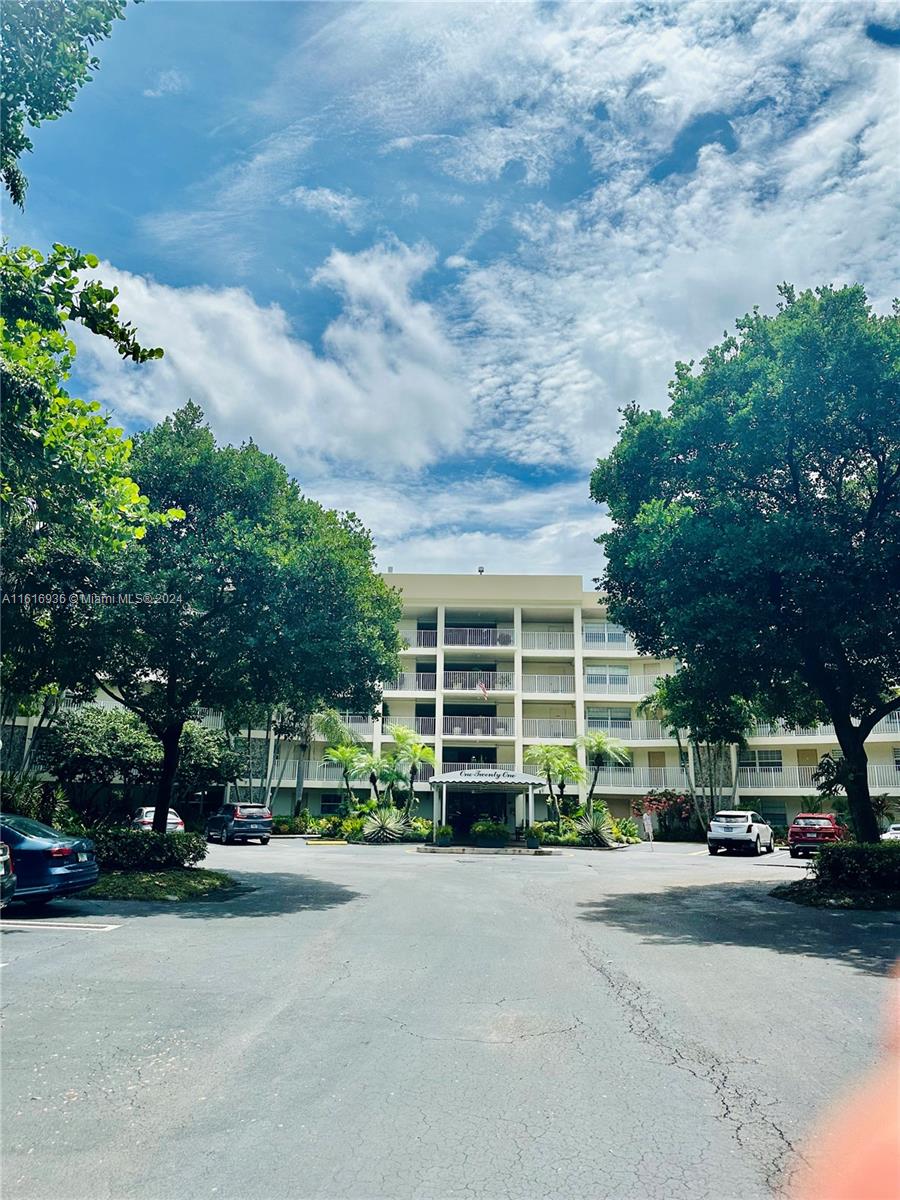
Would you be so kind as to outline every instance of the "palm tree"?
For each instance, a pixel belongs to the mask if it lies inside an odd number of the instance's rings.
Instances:
[[[357,763],[359,774],[367,777],[375,799],[376,803],[381,804],[381,796],[379,786],[379,782],[383,765],[383,761],[381,757],[375,755],[370,751],[363,750],[358,753]]]
[[[539,744],[525,748],[524,761],[535,767],[546,778],[551,801],[556,811],[557,829],[561,831],[561,805],[567,782],[582,782],[586,777],[586,772],[578,762],[571,748],[550,744]]]
[[[406,816],[410,815],[414,800],[414,787],[420,768],[423,764],[434,766],[436,761],[434,749],[426,744],[412,731],[401,725],[393,724],[387,727],[396,744],[394,759],[398,764],[406,767],[408,775],[408,796],[404,811]]]
[[[340,766],[341,770],[343,783],[346,790],[348,803],[351,812],[356,808],[356,798],[351,785],[351,777],[360,775],[360,746],[349,744],[339,744],[326,747],[324,754],[325,759]]]
[[[622,765],[627,764],[630,760],[628,750],[622,741],[605,733],[601,729],[583,734],[576,740],[576,744],[584,748],[587,758],[593,769],[590,787],[586,801],[586,815],[590,818],[593,811],[593,801],[600,770],[607,760]]]

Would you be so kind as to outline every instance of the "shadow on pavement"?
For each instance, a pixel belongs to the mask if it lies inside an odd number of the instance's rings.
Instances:
[[[819,909],[804,907],[769,896],[772,880],[761,883],[682,887],[644,893],[620,893],[579,905],[581,920],[601,922],[641,936],[646,943],[665,945],[693,944],[730,945],[769,949],[779,953],[827,958],[840,961],[869,974],[887,974],[897,961],[900,944],[900,917],[889,912]]]
[[[185,919],[218,920],[228,918],[250,918],[274,916],[313,910],[324,910],[348,903],[360,897],[360,893],[342,885],[294,873],[267,872],[254,875],[247,874],[236,890],[229,890],[225,896],[181,902],[158,902],[72,899],[53,901],[38,911],[30,911],[15,903],[3,911],[9,920],[43,922],[87,920],[102,922],[115,917],[132,918],[166,914]]]

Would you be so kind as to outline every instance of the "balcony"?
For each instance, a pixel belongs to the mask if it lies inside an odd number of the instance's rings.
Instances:
[[[514,646],[515,640],[514,626],[502,626],[498,628],[486,627],[446,627],[444,631],[444,647],[452,647],[483,648],[510,647]]]
[[[523,630],[522,639],[523,648],[535,650],[574,650],[575,639],[573,631],[541,631]]]
[[[321,782],[343,784],[343,774],[339,765],[325,761],[305,762],[304,782]],[[293,760],[288,763],[282,783],[286,784],[296,782],[298,762]],[[434,773],[434,768],[429,764],[421,764],[418,769],[417,783],[430,779]],[[351,773],[351,781],[354,785],[367,783],[368,775]],[[278,773],[277,763],[273,778],[277,780]]]
[[[514,672],[510,671],[493,672],[489,671],[460,671],[446,670],[444,674],[443,686],[446,691],[479,692],[483,694],[489,692],[510,692],[514,690],[515,682]]]
[[[582,632],[582,646],[587,651],[595,651],[599,654],[627,652],[633,653],[636,649],[632,636],[616,625],[609,623],[590,626],[584,626]]]
[[[432,692],[436,691],[437,678],[436,673],[403,672],[393,681],[385,687],[385,691],[400,692]]]
[[[808,766],[764,767],[738,767],[738,786],[741,791],[798,791],[815,794],[816,788],[812,778],[818,767]],[[880,764],[870,764],[868,768],[868,778],[870,790],[900,792],[900,771],[893,763]]]
[[[365,714],[345,713],[341,713],[340,716],[344,724],[356,735],[360,737],[371,738],[374,727],[374,722],[372,717]]]
[[[773,722],[759,723],[748,733],[750,737],[825,739],[836,741],[836,736],[833,725],[825,723],[806,727],[788,727],[782,720]],[[894,712],[877,723],[870,735],[886,735],[890,737],[900,737],[900,713]]]
[[[416,648],[437,648],[437,631],[433,629],[410,629],[401,627],[400,634],[405,649]]]
[[[522,674],[522,693],[534,694],[575,695],[575,676],[565,675]]]
[[[655,684],[657,676],[632,676],[609,674],[605,677],[586,675],[584,679],[584,692],[589,695],[620,696],[648,696]],[[671,674],[671,672],[661,672],[660,677]]]
[[[626,742],[670,740],[669,732],[659,721],[638,719],[611,719],[588,717],[585,723],[586,732],[602,732]]]
[[[447,773],[465,771],[487,772],[496,771],[516,771],[515,762],[511,761],[492,763],[481,763],[450,761],[444,761],[441,765],[441,773]]]
[[[515,719],[511,716],[457,716],[452,715],[443,717],[443,733],[445,737],[515,737]]]
[[[396,725],[413,731],[421,736],[431,738],[435,737],[436,720],[434,716],[417,716],[415,717],[388,717],[383,720],[382,738],[391,739],[389,726]]]
[[[597,779],[597,788],[601,791],[646,792],[650,790],[674,789],[680,791],[687,787],[686,773],[682,767],[627,767],[608,766],[600,768]],[[588,767],[588,786],[593,776],[592,768]]]
[[[543,740],[556,740],[573,741],[576,735],[576,723],[575,719],[539,718],[523,718],[523,732],[526,739],[531,738]]]

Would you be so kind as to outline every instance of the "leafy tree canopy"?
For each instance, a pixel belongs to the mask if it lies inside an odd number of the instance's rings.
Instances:
[[[900,317],[875,315],[859,286],[798,292],[784,284],[775,316],[752,311],[699,364],[677,363],[669,414],[627,407],[618,444],[592,473],[591,495],[608,506],[614,529],[599,539],[608,557],[603,581],[613,617],[633,632],[640,651],[678,659],[698,670],[715,695],[749,699],[771,715],[804,722],[813,710],[828,712],[849,766],[848,793],[859,837],[877,837],[866,781],[865,738],[878,720],[900,704],[900,343]]]
[[[2,33],[2,87],[0,117],[0,177],[14,203],[23,207],[27,182],[18,163],[21,155],[33,148],[25,126],[38,127],[44,120],[53,120],[70,108],[80,88],[89,81],[100,62],[90,51],[93,46],[110,35],[114,21],[124,16],[126,0],[4,0],[0,22]]]
[[[191,403],[136,439],[132,463],[136,479],[155,507],[165,509],[178,501],[186,513],[183,521],[149,527],[145,538],[126,547],[118,567],[116,593],[151,599],[101,608],[95,615],[109,631],[110,648],[99,682],[139,713],[162,741],[165,757],[157,806],[166,804],[177,765],[179,732],[198,703],[232,710],[257,704],[273,709],[285,704],[299,714],[335,705],[371,711],[379,698],[377,681],[397,671],[399,600],[374,569],[371,539],[354,516],[331,512],[304,497],[280,463],[251,444],[218,447],[198,407]]]

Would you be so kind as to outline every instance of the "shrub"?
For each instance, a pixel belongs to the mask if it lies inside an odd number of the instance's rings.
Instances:
[[[470,833],[477,843],[503,845],[509,840],[509,832],[506,825],[487,819],[481,819],[472,823]]]
[[[412,817],[409,821],[409,828],[403,839],[414,842],[424,842],[430,840],[432,836],[432,821],[428,819],[420,817]]]
[[[436,838],[438,842],[443,842],[447,843],[452,842],[453,836],[453,830],[451,825],[441,825],[437,827],[436,834]]]
[[[572,819],[564,817],[561,822],[561,831],[557,829],[556,821],[536,822],[532,828],[538,831],[544,844],[551,845],[581,845],[581,835]]]
[[[637,824],[632,818],[623,818],[617,822],[619,830],[623,837],[630,842],[641,840]]]
[[[597,806],[590,816],[582,816],[576,824],[580,842],[585,845],[609,847],[614,841],[622,840],[606,808]]]
[[[404,817],[402,813],[392,806],[383,806],[377,808],[365,818],[363,832],[364,840],[371,843],[384,843],[398,841],[404,837],[409,827],[408,821]]]
[[[524,830],[524,834],[526,841],[533,840],[542,845],[545,838],[544,829],[536,823]]]
[[[322,838],[340,838],[342,834],[342,826],[345,818],[338,814],[329,814],[321,817],[311,819],[310,826],[310,832],[318,833]]]
[[[900,842],[884,842],[875,844],[837,843],[823,846],[814,860],[813,869],[820,889],[830,891],[869,891],[900,892]]]
[[[207,843],[202,835],[182,832],[164,833],[126,829],[97,829],[90,833],[95,846],[97,860],[100,866],[112,869],[144,871],[188,867],[200,862],[207,856]]]
[[[348,841],[353,842],[360,842],[364,840],[364,829],[366,818],[361,816],[346,817],[341,824],[341,836]]]
[[[279,817],[275,818],[272,831],[276,834],[303,834],[309,831],[310,818],[307,811],[305,817],[301,814],[296,817]]]

